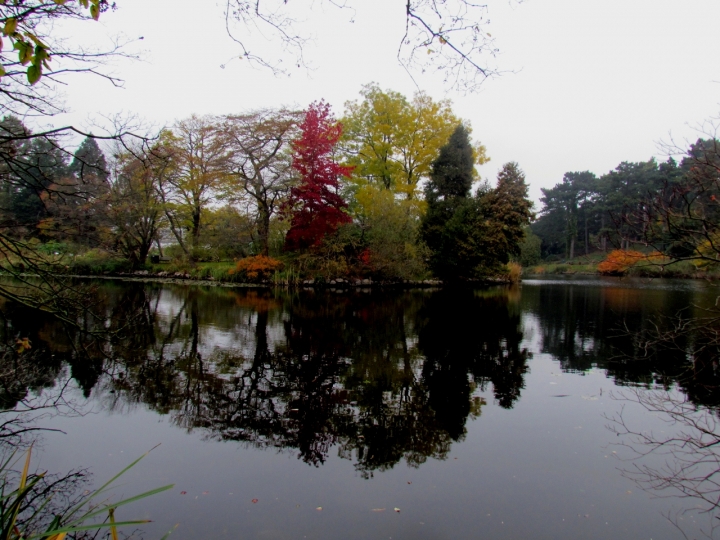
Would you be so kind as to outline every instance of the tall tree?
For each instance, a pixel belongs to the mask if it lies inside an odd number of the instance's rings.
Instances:
[[[228,140],[228,147],[231,153],[229,162],[233,178],[242,190],[241,196],[249,199],[256,214],[257,239],[260,254],[268,256],[271,219],[287,196],[295,177],[290,152],[290,141],[297,135],[297,126],[301,119],[301,113],[284,109],[275,110],[264,109],[241,115],[231,115],[226,117],[223,130]]]
[[[166,223],[162,202],[159,192],[159,185],[172,166],[167,156],[152,151],[143,152],[141,148],[132,153],[128,152],[119,155],[116,161],[109,207],[109,218],[113,228],[112,240],[115,248],[122,252],[135,267],[145,264],[149,252],[154,242],[158,241],[159,231]]]
[[[494,249],[491,255],[497,263],[504,264],[508,262],[511,255],[520,255],[520,248],[525,235],[525,229],[533,216],[532,211],[533,204],[528,198],[528,186],[526,182],[524,173],[516,162],[509,162],[504,165],[498,175],[496,188],[484,196],[487,200],[487,211],[486,215],[495,226],[495,230],[492,238]]]
[[[170,226],[179,243],[187,254],[194,258],[193,250],[198,247],[204,211],[209,203],[226,195],[230,175],[229,170],[229,154],[228,141],[222,134],[218,120],[211,117],[199,117],[194,115],[187,119],[177,122],[172,131],[165,133],[163,137],[163,152],[167,154],[173,162],[173,166],[161,184],[162,194]],[[183,227],[189,231],[190,246],[181,232]]]
[[[102,185],[106,183],[109,179],[110,174],[106,158],[94,137],[88,136],[82,142],[74,154],[73,159],[69,167],[69,172],[77,178],[79,184],[90,186]]]
[[[431,251],[430,266],[435,274],[446,279],[452,278],[458,268],[456,238],[450,225],[453,218],[457,218],[467,210],[463,208],[469,196],[475,175],[473,153],[467,129],[462,125],[458,125],[447,143],[441,148],[438,157],[433,161],[430,180],[425,187],[425,196],[428,206],[427,211],[423,218],[420,233],[423,240]]]
[[[339,194],[339,178],[349,176],[352,168],[338,164],[333,156],[333,152],[342,134],[342,125],[333,118],[329,104],[322,101],[310,105],[300,126],[300,137],[292,142],[293,154],[292,166],[300,176],[300,183],[291,189],[287,206],[291,219],[291,225],[286,238],[286,249],[300,249],[318,246],[327,235],[335,231],[341,224],[350,222],[351,218],[346,212],[347,204]]]
[[[419,183],[429,177],[433,161],[436,157],[440,148],[446,143],[460,121],[452,111],[450,102],[446,100],[436,102],[420,91],[410,100],[398,92],[384,92],[375,84],[365,85],[361,92],[362,102],[346,102],[346,114],[343,120],[344,131],[343,148],[349,164],[355,166],[353,177],[361,184],[370,183],[382,188],[391,190],[404,198],[412,200],[418,197]],[[484,148],[478,144],[476,150],[477,156],[484,155]]]
[[[479,278],[500,273],[512,254],[519,255],[525,228],[530,221],[532,204],[527,197],[527,186],[524,175],[516,163],[506,163],[499,174],[496,189],[484,187],[471,197],[471,191],[474,174],[472,151],[467,131],[460,125],[434,162],[431,180],[426,187],[428,210],[422,221],[421,236],[431,251],[430,267],[437,276],[447,281]]]

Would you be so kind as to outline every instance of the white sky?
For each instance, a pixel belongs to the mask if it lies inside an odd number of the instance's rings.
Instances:
[[[492,162],[482,167],[481,174],[493,182],[498,169],[507,161],[517,161],[526,173],[533,199],[539,199],[541,187],[552,187],[568,171],[589,170],[602,175],[624,161],[648,160],[653,154],[664,160],[657,144],[672,137],[681,141],[697,138],[695,126],[720,112],[720,64],[715,56],[720,48],[720,3],[716,0],[526,0],[521,3],[489,0],[490,30],[501,52],[495,62],[506,74],[485,82],[481,92],[464,96],[446,92],[440,76],[415,77],[422,89],[435,98],[450,98],[458,115],[470,121],[476,138],[486,145]],[[289,4],[305,8],[306,23],[300,28],[316,38],[305,51],[313,72],[297,71],[289,78],[278,78],[235,58],[240,51],[226,35],[221,2],[181,0],[118,0],[119,10],[103,14],[99,23],[86,22],[77,28],[91,42],[121,32],[132,38],[142,36],[143,61],[119,61],[113,69],[125,82],[124,89],[116,89],[106,82],[90,76],[72,80],[65,93],[72,114],[53,120],[53,124],[85,124],[95,114],[133,113],[156,125],[166,125],[192,114],[221,114],[282,105],[302,107],[323,98],[332,104],[337,116],[342,116],[344,101],[358,99],[361,85],[372,81],[410,96],[417,88],[394,58],[404,23],[402,0],[355,0],[360,7],[354,14],[316,1],[294,0]],[[261,40],[256,50],[269,46]]]

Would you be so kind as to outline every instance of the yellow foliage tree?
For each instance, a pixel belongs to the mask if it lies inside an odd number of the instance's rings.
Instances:
[[[377,85],[373,83],[364,86],[360,93],[364,100],[346,103],[346,113],[342,121],[344,127],[343,148],[348,165],[354,166],[353,180],[356,185],[373,184],[393,192],[401,198],[409,200],[417,199],[419,194],[418,183],[429,176],[432,162],[461,121],[453,112],[449,100],[435,101],[424,93],[418,91],[411,101],[398,92],[384,91]],[[476,164],[488,162],[484,145],[477,144],[474,148]]]

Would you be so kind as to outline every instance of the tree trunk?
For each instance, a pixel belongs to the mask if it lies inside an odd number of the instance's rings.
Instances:
[[[259,218],[258,232],[261,251],[261,255],[269,256],[270,213],[268,208],[264,205],[258,205],[260,217]]]
[[[138,259],[138,265],[141,266],[146,264],[147,256],[152,244],[151,245],[151,241],[147,242],[148,241],[142,241],[139,248]]]
[[[573,236],[570,241],[569,258],[571,261],[574,257],[575,241],[575,237]]]
[[[198,246],[199,234],[201,219],[200,209],[198,208],[193,211],[192,220],[192,247],[197,248]]]

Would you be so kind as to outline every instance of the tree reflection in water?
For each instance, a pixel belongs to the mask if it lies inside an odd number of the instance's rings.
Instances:
[[[718,361],[720,319],[715,309],[702,309],[703,297],[687,290],[643,291],[618,284],[598,291],[588,287],[568,285],[535,287],[524,298],[524,309],[537,314],[540,328],[540,349],[558,359],[565,372],[582,372],[592,368],[602,369],[621,388],[611,395],[627,407],[609,418],[609,428],[618,435],[618,444],[624,448],[627,461],[620,467],[622,473],[654,496],[688,499],[691,503],[665,516],[685,535],[684,519],[700,512],[708,517],[703,533],[711,538],[717,536],[720,516],[720,372]],[[666,429],[652,431],[633,413],[640,409],[667,423]]]
[[[325,462],[334,446],[341,457],[354,461],[361,476],[369,477],[402,461],[417,467],[430,458],[445,459],[453,441],[463,440],[467,419],[479,416],[484,402],[477,392],[491,385],[498,403],[509,409],[520,396],[529,353],[520,347],[522,332],[517,296],[501,288],[489,291],[448,290],[429,292],[329,292],[273,293],[268,291],[161,287],[126,285],[104,288],[98,303],[107,320],[90,319],[81,322],[87,331],[104,329],[112,338],[100,342],[81,332],[55,328],[48,320],[31,336],[54,354],[57,362],[66,361],[86,396],[92,394],[108,408],[118,410],[143,404],[172,417],[175,424],[188,430],[202,430],[206,437],[240,442],[260,448],[293,449],[306,463],[318,466]]]

